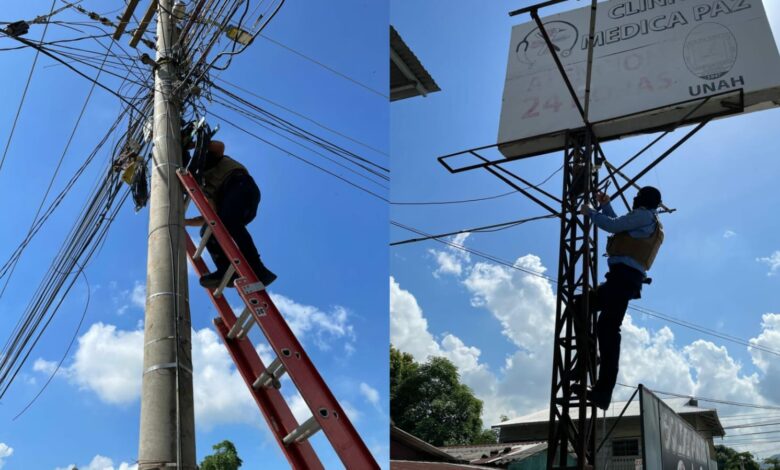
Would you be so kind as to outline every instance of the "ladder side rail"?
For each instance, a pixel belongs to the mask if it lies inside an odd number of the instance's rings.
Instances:
[[[241,277],[235,282],[237,290],[265,335],[269,343],[284,365],[288,374],[339,457],[347,468],[372,469],[380,469],[369,450],[282,316],[264,289],[255,292],[252,288],[259,280],[248,266],[245,259],[214,210],[208,203],[198,184],[190,173],[181,170],[177,173],[185,189],[212,229],[217,241]]]
[[[281,393],[273,387],[269,388],[262,387],[255,389],[252,385],[256,377],[263,373],[266,369],[262,361],[248,337],[241,339],[232,340],[226,337],[231,325],[236,323],[236,317],[224,296],[215,297],[205,288],[221,318],[214,318],[214,324],[219,335],[222,339],[256,403],[264,416],[277,442],[281,448],[292,468],[319,470],[324,468],[309,441],[304,441],[288,446],[283,443],[284,437],[298,427],[298,423]],[[202,258],[193,259],[196,247],[187,233],[186,239],[188,258],[199,276],[209,272]]]
[[[256,305],[260,308],[252,311],[255,319],[263,330],[272,346],[279,353],[279,357],[312,413],[346,467],[364,469],[379,468],[370,452],[298,340],[274,304],[265,290],[247,293],[244,289],[250,282],[245,279],[236,280],[237,290],[247,305]]]

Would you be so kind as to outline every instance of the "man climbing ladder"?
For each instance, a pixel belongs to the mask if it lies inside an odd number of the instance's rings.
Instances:
[[[254,400],[262,412],[277,443],[294,470],[325,470],[309,439],[321,430],[347,470],[379,470],[377,463],[342,408],[269,295],[252,266],[217,213],[195,176],[185,169],[178,169],[177,175],[189,199],[203,216],[207,228],[198,247],[185,233],[188,257],[196,273],[203,278],[207,276],[207,268],[201,256],[207,242],[213,238],[229,264],[223,279],[216,288],[204,289],[220,315],[214,319],[214,325]],[[311,416],[300,424],[280,391],[283,376],[288,376],[291,384],[306,404]],[[264,363],[248,334],[254,325],[258,325],[275,356],[268,365]],[[235,287],[245,307],[238,317],[222,291],[232,273],[236,274]]]
[[[245,167],[235,160],[224,154],[225,146],[223,142],[214,140],[209,142],[202,175],[203,190],[217,213],[260,281],[267,287],[276,279],[276,275],[264,266],[251,236],[246,227],[256,216],[261,197],[259,188]],[[216,270],[201,277],[200,282],[201,286],[212,289],[219,285],[230,265],[229,261],[215,239],[211,237],[206,246],[216,266]],[[201,237],[207,229],[203,216],[184,220],[187,226],[202,226]],[[231,287],[234,279],[228,283]]]
[[[663,226],[658,219],[657,209],[661,203],[661,194],[655,187],[645,186],[639,190],[633,201],[633,209],[625,216],[617,216],[610,204],[610,197],[603,193],[597,194],[598,210],[587,205],[582,208],[582,213],[590,216],[595,226],[612,234],[607,241],[607,252],[609,268],[605,282],[598,286],[591,300],[591,308],[600,312],[597,327],[600,361],[598,380],[590,391],[589,400],[601,409],[608,409],[617,379],[621,339],[620,328],[630,300],[640,298],[642,284],[652,281],[645,275],[653,263],[664,238]]]

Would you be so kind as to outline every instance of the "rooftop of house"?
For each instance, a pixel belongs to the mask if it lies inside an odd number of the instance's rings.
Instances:
[[[700,407],[696,399],[687,397],[662,398],[662,401],[680,416],[696,414],[700,415],[710,426],[714,436],[721,436],[725,434],[716,409]],[[492,425],[493,428],[499,428],[528,425],[549,422],[550,410],[546,408],[536,412]],[[637,396],[632,402],[622,401],[613,402],[605,413],[607,421],[616,419],[626,407],[623,417],[640,417],[640,402]],[[597,418],[601,419],[603,415],[599,412]]]

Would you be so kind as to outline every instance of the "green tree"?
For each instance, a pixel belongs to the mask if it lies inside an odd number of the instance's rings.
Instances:
[[[716,445],[716,458],[719,470],[741,470],[743,464],[745,470],[759,470],[760,468],[759,464],[755,461],[754,456],[749,452],[739,452],[729,447],[722,445]]]
[[[391,385],[394,379],[396,384],[391,386],[391,418],[398,427],[436,446],[470,444],[482,434],[482,423],[480,417],[482,410],[482,402],[476,398],[470,388],[460,382],[457,368],[446,358],[434,357],[424,364],[415,364],[411,356],[405,357],[403,353],[394,354],[391,348]]]
[[[494,444],[498,443],[498,431],[493,429],[485,429],[475,437],[470,443],[474,445],[487,444]]]
[[[398,387],[408,376],[416,371],[418,366],[411,354],[402,352],[390,345],[390,393],[391,403],[395,395]]]
[[[213,446],[214,454],[205,457],[200,466],[200,470],[237,470],[242,465],[242,461],[238,455],[234,444],[228,440],[225,440]]]
[[[780,470],[780,458],[779,458],[775,456],[764,459],[764,464],[771,465],[770,470]]]

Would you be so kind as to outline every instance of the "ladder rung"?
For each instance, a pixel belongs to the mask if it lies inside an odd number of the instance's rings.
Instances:
[[[264,372],[259,375],[254,383],[252,384],[253,388],[257,388],[261,387],[266,388],[272,385],[277,389],[281,387],[279,379],[286,371],[285,366],[277,356],[269,365]]]
[[[196,260],[200,258],[202,254],[205,249],[209,239],[213,233],[211,224],[206,229],[193,256],[193,259]]]
[[[227,286],[229,282],[232,278],[235,271],[235,267],[231,264],[227,270],[217,289],[213,292],[214,297],[221,297],[222,293]]]
[[[312,416],[305,422],[299,426],[282,439],[285,445],[289,445],[294,442],[299,442],[310,437],[312,435],[321,429],[319,424],[316,419]]]
[[[247,336],[251,328],[254,324],[253,318],[251,316],[251,310],[247,307],[245,307],[239,318],[236,321],[229,331],[227,335],[229,339],[242,339]]]

